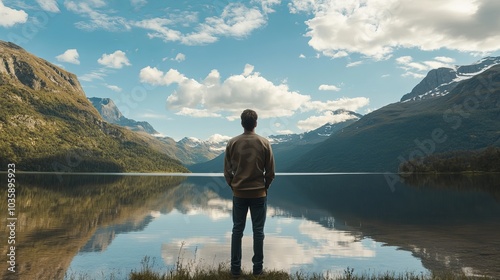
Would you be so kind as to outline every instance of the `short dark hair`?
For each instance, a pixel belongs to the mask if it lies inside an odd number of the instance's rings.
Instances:
[[[241,124],[245,129],[246,130],[252,130],[256,127],[257,123],[258,116],[256,112],[250,109],[247,109],[243,111],[241,115]]]

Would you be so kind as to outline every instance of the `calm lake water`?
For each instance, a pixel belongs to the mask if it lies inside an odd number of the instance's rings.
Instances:
[[[269,193],[265,245],[265,269],[340,274],[349,267],[356,273],[412,272],[417,274],[443,270],[500,278],[500,176],[489,175],[468,177],[452,176],[405,178],[404,182],[379,174],[280,175],[275,179]],[[8,272],[5,260],[1,263],[3,279],[77,279],[82,275],[94,279],[104,279],[110,275],[117,279],[126,279],[130,270],[139,270],[146,256],[154,270],[168,272],[179,261],[188,266],[216,266],[220,263],[228,264],[230,250],[232,194],[221,176],[209,176],[83,175],[16,174],[17,199],[16,204],[16,275]],[[243,242],[243,266],[251,270],[252,241],[251,224],[249,219]],[[7,241],[2,237],[2,256],[7,255]],[[0,211],[6,218],[7,206],[2,202]],[[6,173],[1,173],[1,182],[7,182]],[[6,236],[7,230],[2,226],[2,236]]]

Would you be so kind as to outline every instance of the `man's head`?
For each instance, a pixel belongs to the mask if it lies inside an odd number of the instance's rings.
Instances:
[[[244,128],[245,130],[250,131],[254,130],[254,129],[257,125],[257,119],[258,117],[256,112],[250,109],[247,109],[243,111],[241,115],[241,124]]]

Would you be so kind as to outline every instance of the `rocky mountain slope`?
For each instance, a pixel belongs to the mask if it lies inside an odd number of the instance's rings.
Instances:
[[[27,52],[15,44],[0,41],[0,169],[5,170],[7,163],[15,163],[18,170],[63,172],[72,171],[87,171],[116,172],[139,171],[185,172],[189,171],[178,161],[169,156],[170,151],[166,151],[159,148],[161,142],[147,135],[140,135],[127,129],[105,122],[86,97],[75,75]]]
[[[457,150],[475,150],[484,148],[491,145],[500,145],[500,65],[494,65],[474,76],[460,81],[445,95],[438,96],[434,98],[402,99],[405,101],[391,104],[372,112],[315,147],[309,152],[294,162],[288,171],[340,172],[349,171],[396,172],[400,163],[432,154]]]
[[[104,120],[110,123],[119,125],[127,128],[133,131],[144,132],[153,135],[157,135],[159,134],[148,122],[144,121],[137,121],[124,117],[113,101],[109,98],[105,98],[91,97],[89,100],[97,110]]]

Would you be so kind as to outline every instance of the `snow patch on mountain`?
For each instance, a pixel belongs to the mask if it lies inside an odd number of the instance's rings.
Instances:
[[[413,88],[411,92],[405,95],[401,98],[401,102],[406,102],[447,95],[458,83],[471,78],[486,71],[496,65],[500,64],[500,57],[486,57],[470,65],[456,66],[453,68],[440,68],[431,70],[423,80],[418,85]]]

